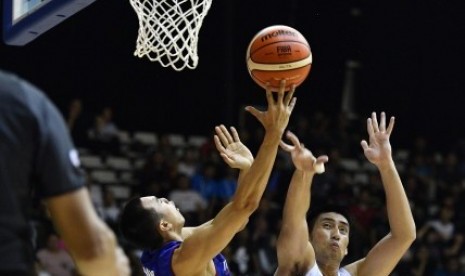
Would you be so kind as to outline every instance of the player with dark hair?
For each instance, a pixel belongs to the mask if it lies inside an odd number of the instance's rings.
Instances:
[[[116,236],[97,215],[91,201],[86,186],[85,176],[79,167],[79,158],[70,137],[68,129],[62,116],[50,100],[36,87],[12,74],[0,71],[0,184],[1,188],[0,199],[0,275],[35,275],[34,262],[33,229],[29,220],[33,209],[34,195],[43,200],[55,226],[71,254],[81,275],[130,275],[129,261],[117,244]]]
[[[378,275],[389,275],[416,237],[415,225],[407,198],[393,160],[389,138],[394,126],[394,117],[391,118],[389,124],[386,129],[386,116],[383,111],[379,125],[375,112],[367,121],[367,128],[369,136],[369,143],[364,140],[360,143],[367,159],[377,167],[380,173],[385,192],[387,208],[391,231],[369,251],[366,257],[340,268],[340,264],[348,250],[350,228],[348,217],[337,210],[326,209],[318,211],[307,223],[306,214],[310,206],[312,180],[315,174],[324,172],[324,163],[328,160],[327,155],[315,158],[310,151],[303,146],[295,135],[289,132],[287,136],[293,145],[282,142],[281,147],[291,154],[295,169],[288,191],[283,213],[283,224],[277,241],[278,265],[275,275],[281,276],[296,275],[314,276],[327,275],[335,276]]]
[[[257,209],[270,175],[281,139],[296,101],[293,97],[294,87],[286,94],[284,90],[286,81],[282,81],[280,90],[275,99],[271,90],[267,89],[266,94],[268,109],[262,112],[252,107],[246,107],[248,111],[258,119],[265,129],[265,136],[255,159],[250,152],[241,142],[235,129],[231,127],[231,133],[222,125],[215,128],[216,133],[214,137],[217,149],[225,162],[240,170],[237,190],[231,201],[218,213],[214,219],[197,227],[184,227],[184,217],[177,209],[173,203],[165,199],[152,196],[132,199],[125,205],[121,217],[120,227],[124,237],[137,246],[144,249],[141,260],[146,275],[175,275],[179,276],[212,275],[230,275],[226,260],[220,253],[230,242],[237,232],[244,228],[253,212]]]

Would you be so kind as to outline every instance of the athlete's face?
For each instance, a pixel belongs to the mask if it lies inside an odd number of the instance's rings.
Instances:
[[[349,241],[349,225],[347,219],[340,214],[332,212],[327,213],[323,213],[317,218],[310,237],[312,245],[315,251],[315,255],[318,262],[325,263],[329,261],[334,261],[341,262],[343,258],[347,253],[347,249]]]
[[[175,205],[172,201],[169,201],[165,198],[158,198],[154,196],[149,196],[145,197],[141,197],[140,199],[143,207],[147,209],[151,209],[158,213],[162,218],[170,223],[177,225],[184,224],[184,218]]]

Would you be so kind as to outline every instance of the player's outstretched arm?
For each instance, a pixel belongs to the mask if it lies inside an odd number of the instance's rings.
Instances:
[[[216,147],[220,155],[223,159],[231,168],[235,168],[240,170],[238,185],[242,182],[242,178],[248,171],[252,164],[254,160],[253,156],[249,149],[241,142],[239,135],[237,131],[234,127],[231,127],[229,132],[225,125],[215,126],[215,133],[214,139]],[[203,224],[195,227],[183,227],[182,232],[183,239],[191,235],[196,231],[212,223],[213,219]]]
[[[183,242],[177,253],[173,258],[175,258],[173,268],[176,273],[184,274],[190,271],[191,275],[196,273],[192,269],[197,267],[201,270],[205,268],[213,257],[224,249],[234,236],[244,225],[248,220],[250,215],[257,209],[270,175],[276,156],[278,147],[283,133],[286,127],[295,104],[295,100],[293,97],[294,89],[287,93],[284,91],[285,83],[283,81],[282,88],[278,93],[277,101],[275,100],[270,89],[267,90],[267,97],[268,107],[266,111],[259,111],[251,106],[246,109],[261,122],[265,129],[265,137],[259,149],[256,157],[250,168],[241,181],[231,202],[224,207],[213,220],[212,223],[198,229]],[[229,145],[222,145],[226,148]]]
[[[283,221],[277,244],[278,266],[275,276],[295,274],[298,275],[305,273],[315,262],[315,254],[312,246],[309,240],[309,234],[306,218],[306,214],[310,206],[312,181],[315,173],[324,173],[324,163],[328,161],[328,156],[322,156],[315,158],[312,153],[301,144],[298,139],[292,132],[288,131],[287,138],[292,142],[292,146],[281,141],[281,148],[290,153],[295,167],[295,171],[292,177],[288,190],[283,212]]]
[[[367,129],[369,136],[369,141],[362,140],[361,144],[366,158],[377,167],[380,173],[386,197],[387,211],[391,232],[378,242],[365,258],[347,267],[349,271],[353,271],[353,275],[389,275],[404,254],[416,238],[416,227],[406,194],[392,157],[391,145],[389,139],[393,129],[395,120],[392,116],[386,128],[386,115],[383,111],[378,125],[376,113],[372,113],[372,117],[367,119]]]

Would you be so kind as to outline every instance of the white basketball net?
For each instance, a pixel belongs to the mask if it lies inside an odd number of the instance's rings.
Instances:
[[[145,56],[152,61],[157,61],[164,67],[170,66],[177,71],[181,71],[186,67],[190,69],[195,69],[198,63],[197,47],[199,31],[201,27],[203,20],[211,6],[212,0],[129,0],[137,14],[139,22],[139,28],[136,48],[134,55],[141,58]]]

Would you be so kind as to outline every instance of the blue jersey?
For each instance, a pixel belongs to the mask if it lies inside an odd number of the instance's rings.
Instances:
[[[174,276],[171,266],[172,257],[175,250],[180,246],[181,242],[179,241],[172,241],[167,243],[161,248],[157,250],[149,251],[144,251],[140,259],[143,266],[144,273],[148,276]],[[216,276],[231,276],[227,263],[225,259],[222,254],[219,254],[213,258],[213,260],[216,272]]]

